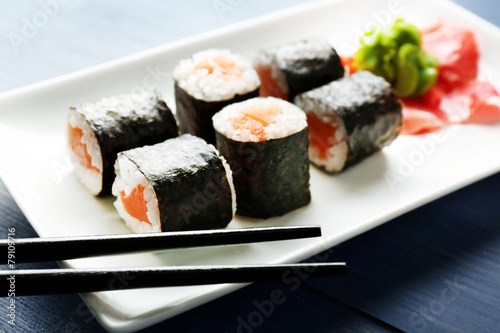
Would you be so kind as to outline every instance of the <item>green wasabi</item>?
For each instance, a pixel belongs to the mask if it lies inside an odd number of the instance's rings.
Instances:
[[[354,56],[354,67],[360,70],[366,70],[371,72],[376,75],[384,77],[394,88],[400,97],[417,96],[421,95],[428,91],[436,82],[438,74],[438,62],[436,58],[421,49],[421,37],[417,28],[413,25],[407,23],[402,19],[397,19],[391,27],[379,30],[378,29],[367,32],[361,39],[361,47]]]

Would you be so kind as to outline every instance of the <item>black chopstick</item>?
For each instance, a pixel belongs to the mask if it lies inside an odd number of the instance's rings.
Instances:
[[[238,244],[315,237],[321,236],[321,230],[319,226],[279,226],[275,227],[265,227],[188,231],[141,234],[107,235],[43,238],[28,238],[12,240],[0,240],[0,253],[7,253],[10,245],[15,251],[15,257],[11,262],[20,263],[27,262],[54,261],[79,258],[127,253],[194,247]],[[8,263],[8,255],[0,256],[0,264]]]
[[[198,285],[225,283],[239,283],[283,280],[286,274],[309,278],[314,277],[341,275],[346,274],[346,263],[306,263],[298,264],[261,265],[234,266],[230,265],[222,266],[190,266],[142,268],[100,269],[49,269],[27,270],[0,270],[0,297],[9,296],[9,290],[13,290],[16,296],[22,296],[48,294],[77,293],[141,288],[164,287]]]

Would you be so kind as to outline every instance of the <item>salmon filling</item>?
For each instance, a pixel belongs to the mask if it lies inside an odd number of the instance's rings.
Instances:
[[[309,129],[309,138],[310,146],[316,148],[320,159],[326,159],[331,157],[329,153],[331,148],[341,143],[336,139],[336,133],[339,127],[333,122],[329,123],[325,122],[319,118],[316,114],[312,113],[308,113],[307,118]]]
[[[144,197],[144,192],[145,188],[143,185],[139,184],[131,191],[130,195],[127,196],[124,191],[120,191],[120,197],[124,208],[128,214],[134,217],[140,221],[152,225],[147,215],[147,203]]]
[[[288,101],[288,92],[283,91],[277,81],[272,75],[272,71],[270,67],[258,66],[256,70],[261,80],[261,86],[258,94],[262,97],[268,97],[268,96],[280,98]]]
[[[259,106],[250,107],[244,110],[239,117],[232,118],[230,121],[235,131],[248,131],[259,139],[259,141],[263,141],[267,139],[265,128],[271,124],[276,123],[277,116],[281,115],[282,111],[273,105],[263,105]]]
[[[211,59],[205,60],[201,62],[195,66],[195,70],[207,69],[209,76],[215,72],[219,72],[224,76],[232,76],[241,77],[243,73],[241,69],[233,62],[225,56],[219,55]]]
[[[83,132],[80,128],[69,125],[68,128],[68,132],[70,149],[72,150],[77,160],[80,164],[88,169],[96,172],[100,172],[99,169],[92,165],[92,159],[87,149],[87,145],[82,142]]]

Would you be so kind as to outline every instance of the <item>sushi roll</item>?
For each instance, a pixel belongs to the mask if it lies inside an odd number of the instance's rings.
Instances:
[[[113,185],[112,192],[117,198],[114,204],[119,214],[131,230],[136,233],[224,228],[234,217],[236,203],[231,170],[214,146],[195,136],[187,134],[153,145],[136,148],[119,153],[115,165],[116,179]]]
[[[309,139],[310,143],[309,156],[312,163],[330,173],[337,173],[357,163],[373,153],[390,144],[399,134],[402,124],[402,105],[391,85],[382,78],[366,71],[359,71],[349,76],[312,90],[298,95],[295,99],[295,104],[306,112],[309,126]]]
[[[226,105],[258,96],[258,92],[260,85],[260,79],[251,65],[239,55],[225,49],[208,49],[194,54],[191,58],[181,60],[173,72],[176,107],[176,115],[179,121],[180,133],[188,133],[203,138],[209,143],[215,143],[215,136],[212,121],[212,116]]]
[[[171,111],[163,100],[159,98],[156,92],[152,91],[141,90],[136,92],[107,97],[95,102],[82,104],[77,107],[71,107],[68,116],[68,139],[70,156],[74,163],[76,175],[93,195],[106,195],[111,193],[111,188],[114,178],[114,163],[118,152],[136,147],[159,142],[178,136],[177,124]]]
[[[293,101],[294,97],[299,93],[307,91],[344,76],[345,71],[340,59],[336,51],[327,41],[320,39],[305,39],[263,49],[259,51],[254,61],[254,65],[260,77],[261,81],[260,96],[264,97],[268,96],[272,96],[289,101]]]
[[[213,117],[213,121],[216,134],[217,148],[230,164],[232,170],[237,200],[237,214],[248,217],[265,219],[275,216],[279,216],[306,205],[311,201],[309,186],[308,129],[305,113],[293,104],[273,97],[258,97],[249,100],[227,106]]]

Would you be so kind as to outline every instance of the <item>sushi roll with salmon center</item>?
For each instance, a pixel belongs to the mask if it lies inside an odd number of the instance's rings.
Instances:
[[[178,136],[178,130],[175,118],[167,105],[154,91],[141,90],[135,92],[107,97],[97,101],[82,104],[76,107],[71,107],[68,114],[67,131],[69,150],[77,176],[93,195],[106,195],[111,194],[111,187],[114,180],[114,164],[118,152],[136,147],[159,142]]]
[[[355,164],[393,142],[400,133],[402,125],[402,104],[391,85],[384,79],[367,71],[359,71],[351,75],[323,86],[298,95],[295,99],[295,104],[306,112],[309,125],[309,139],[310,143],[309,156],[312,163],[328,173],[338,173]]]
[[[294,97],[298,94],[315,88],[344,76],[345,70],[337,53],[333,47],[325,40],[317,38],[311,38],[283,44],[266,48],[259,51],[254,60],[254,66],[261,80],[260,96],[264,97],[272,96],[289,101],[293,101]]]
[[[231,170],[229,166],[213,145],[208,144],[200,138],[187,134],[153,145],[136,148],[119,153],[115,165],[116,179],[111,190],[116,199],[114,205],[128,227],[135,233],[211,229],[226,227],[235,214],[236,202]]]
[[[309,204],[311,197],[309,187],[309,162],[307,154],[308,148],[308,126],[304,112],[292,104],[283,100],[271,97],[263,98],[259,97],[227,106],[213,117],[213,121],[216,132],[217,148],[226,159],[232,168],[237,201],[237,214],[249,217],[266,219],[275,216],[279,216]]]
[[[215,136],[211,117],[227,105],[258,96],[260,80],[255,70],[242,56],[226,49],[209,49],[195,53],[192,57],[181,60],[174,70],[173,75],[175,82],[176,115],[178,119],[181,133],[188,133],[202,138],[209,143],[215,143]]]

